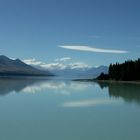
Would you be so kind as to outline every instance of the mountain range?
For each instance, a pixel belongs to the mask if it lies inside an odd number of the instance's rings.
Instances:
[[[95,78],[99,76],[102,72],[106,74],[108,74],[108,67],[106,66],[100,66],[98,67],[84,68],[85,69],[81,68],[74,68],[76,69],[67,68],[58,70],[60,69],[52,69],[54,70],[50,71],[56,75],[63,77],[79,78],[83,79],[84,78]]]
[[[49,72],[45,70],[40,70],[35,68],[31,66],[26,64],[19,59],[15,59],[15,60],[9,58],[3,55],[0,55],[0,76],[49,76],[53,75]]]
[[[30,63],[30,65],[36,68],[41,70],[45,70],[49,69],[53,74],[59,77],[69,78],[72,79],[70,78],[74,79],[72,78],[76,79],[74,78],[78,79],[76,78],[80,79],[78,78],[82,79],[95,78],[99,76],[103,71],[104,74],[108,74],[108,68],[109,67],[105,66],[102,65],[97,67],[85,66],[87,67],[83,66],[85,67],[79,66],[78,67],[76,63],[74,67],[73,66],[73,65],[61,63],[59,64],[63,66],[63,68],[58,66],[54,67],[50,67],[52,68],[48,67],[48,68],[36,63]]]
[[[99,73],[105,72],[103,73],[108,74],[108,67],[106,66],[93,67],[87,68],[75,68],[67,67],[64,69],[53,69],[50,71],[49,71],[46,69],[36,67],[32,65],[29,65],[25,63],[19,59],[15,59],[15,60],[9,58],[3,55],[0,55],[0,76],[52,76],[54,75],[62,77],[77,78],[95,78],[99,76],[101,74]]]

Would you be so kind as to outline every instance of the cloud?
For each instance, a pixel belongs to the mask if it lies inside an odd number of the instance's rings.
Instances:
[[[38,61],[34,58],[32,59],[26,59],[22,61],[25,63],[31,65],[38,65],[39,66],[45,64],[44,62]]]
[[[64,64],[60,63],[48,63],[50,64],[46,64],[40,65],[41,67],[49,70],[55,70],[53,69],[58,70],[62,70],[66,68],[66,66]]]
[[[128,53],[128,51],[122,50],[116,50],[108,49],[96,48],[88,46],[58,46],[58,47],[66,49],[74,50],[81,51],[95,52],[102,53],[110,53],[121,54]]]
[[[50,71],[53,70],[57,70],[72,69],[85,69],[90,68],[92,67],[87,64],[82,62],[76,62],[66,63],[68,64],[64,63],[64,62],[71,59],[70,57],[66,57],[64,58],[60,58],[53,61],[59,60],[58,61],[58,62],[47,63],[40,61],[36,60],[35,58],[31,59],[26,59],[22,61],[29,65],[36,67],[36,68],[50,70]]]
[[[57,70],[62,70],[66,68],[66,66],[62,63],[57,63],[59,62],[55,63],[57,62],[47,63],[40,61],[39,61],[33,58],[34,59],[26,59],[22,61],[29,65],[33,66],[40,69],[52,70],[56,69],[55,70],[59,69]]]
[[[62,62],[60,61],[64,62],[68,60],[72,60],[71,59],[70,57],[64,57],[62,58],[58,58],[53,61],[60,62],[58,61]]]
[[[91,66],[89,66],[89,65],[82,62],[76,62],[68,64],[68,68],[69,67],[72,69],[82,69],[91,68]]]

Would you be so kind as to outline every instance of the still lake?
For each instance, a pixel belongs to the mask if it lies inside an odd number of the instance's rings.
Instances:
[[[1,78],[0,81],[0,140],[140,140],[140,84],[115,84],[87,82],[76,82],[68,80],[59,80],[28,78]]]

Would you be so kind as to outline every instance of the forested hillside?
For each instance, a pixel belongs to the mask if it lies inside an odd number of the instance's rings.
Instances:
[[[103,73],[101,73],[101,75],[96,79],[103,80],[110,80],[129,81],[140,80],[140,59],[139,59],[135,61],[130,60],[120,64],[118,63],[114,64],[110,64],[109,69],[109,74],[107,75]]]

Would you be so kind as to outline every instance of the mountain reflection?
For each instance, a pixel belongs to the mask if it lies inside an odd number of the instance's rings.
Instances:
[[[0,96],[5,95],[12,92],[17,92],[17,93],[21,91],[28,86],[34,85],[34,84],[42,81],[41,79],[35,78],[0,78]]]
[[[68,80],[57,80],[44,78],[27,78],[23,77],[25,78],[0,78],[0,96],[6,95],[13,92],[18,93],[22,92],[23,93],[38,93],[46,90],[52,92],[50,93],[55,93],[67,95],[74,93],[78,93],[82,92],[83,93],[87,93],[87,89],[91,90],[90,91],[94,90],[91,88],[95,88],[98,87],[97,84],[99,85],[101,89],[107,88],[109,96],[111,97],[120,98],[127,102],[134,102],[139,104],[140,106],[140,85],[138,84],[120,83],[116,83],[100,82],[96,83],[90,82],[75,82]],[[87,103],[87,101],[81,103],[88,104],[94,104],[93,100]],[[94,85],[95,87],[92,86]]]
[[[35,93],[47,90],[52,90],[50,91],[56,92],[60,94],[69,94],[73,92],[74,91],[81,91],[85,89],[90,85],[91,85],[90,83],[88,84],[81,83],[69,81],[69,80],[64,81],[58,80],[43,79],[39,78],[0,78],[0,96],[5,95],[12,92],[20,93],[18,92],[29,93]]]
[[[106,88],[108,88],[108,92],[110,97],[121,98],[125,101],[128,102],[134,102],[139,104],[140,106],[140,84],[126,83],[114,83],[102,82],[98,82],[98,83],[101,88],[101,89]]]

